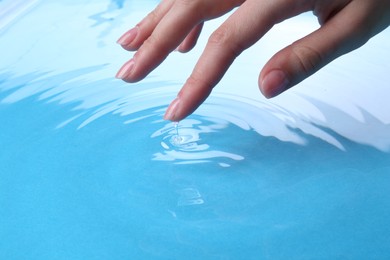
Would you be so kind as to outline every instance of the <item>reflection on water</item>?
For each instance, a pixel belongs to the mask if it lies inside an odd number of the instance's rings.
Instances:
[[[160,113],[156,108],[163,109],[174,98],[182,82],[161,80],[153,75],[141,83],[128,85],[112,78],[116,71],[114,67],[130,57],[114,43],[116,39],[121,33],[124,27],[138,21],[138,16],[143,16],[145,12],[141,7],[152,8],[159,1],[149,0],[141,3],[134,1],[104,1],[89,5],[83,2],[54,3],[48,4],[40,3],[34,12],[1,39],[0,49],[5,50],[12,48],[20,50],[12,56],[7,52],[3,53],[2,60],[6,66],[0,67],[0,90],[3,94],[2,103],[11,104],[36,95],[41,100],[63,104],[73,104],[73,110],[77,112],[57,125],[60,129],[74,120],[83,120],[79,123],[78,130],[106,115],[115,114],[125,118],[125,124],[131,124],[138,120],[144,120]],[[211,99],[197,110],[195,115],[203,119],[221,120],[235,125],[242,129],[255,131],[262,136],[271,136],[283,141],[303,145],[308,144],[305,135],[314,136],[345,151],[343,143],[337,135],[355,142],[372,146],[383,151],[390,151],[389,123],[379,119],[363,107],[351,105],[361,111],[361,117],[345,112],[344,108],[317,98],[301,95],[302,101],[309,105],[293,110],[288,101],[278,103],[252,100],[249,94],[243,91],[239,94],[214,93]],[[29,23],[35,23],[37,32],[27,36],[23,31]],[[15,42],[13,38],[20,38],[22,34],[35,44],[21,45],[25,40]],[[241,77],[235,77],[241,80],[240,84],[253,88],[247,80]],[[69,43],[61,48],[53,47],[63,42]],[[158,111],[152,114],[138,113],[142,111]],[[78,41],[70,43],[68,39],[78,39]],[[43,17],[53,22],[47,22],[38,17]],[[50,13],[50,17],[38,15]],[[55,62],[49,57],[58,57]],[[114,51],[119,54],[108,55]],[[221,88],[229,88],[232,86],[221,86]],[[11,7],[22,2],[15,2]],[[340,102],[346,102],[343,97]]]
[[[389,138],[390,126],[363,106],[358,106],[361,117],[342,109],[338,104],[303,95],[292,107],[289,99],[278,104],[271,101],[255,100],[246,91],[254,85],[239,73],[233,75],[238,84],[221,81],[221,89],[238,88],[238,93],[217,91],[192,115],[177,125],[162,119],[166,107],[175,96],[182,81],[176,79],[178,68],[174,67],[174,73],[157,72],[138,84],[126,84],[113,78],[117,68],[128,57],[113,43],[122,32],[144,15],[145,11],[133,12],[134,7],[155,5],[159,1],[91,1],[41,2],[35,9],[4,33],[1,27],[0,102],[0,259],[64,259],[280,259],[389,258],[390,170]],[[250,61],[244,59],[242,69],[251,70]],[[321,81],[318,97],[328,88]],[[181,55],[174,63],[185,68]],[[344,96],[337,92],[340,102],[345,102]]]
[[[157,158],[167,160],[172,157],[175,152],[168,148],[173,146],[183,151],[174,155],[181,158],[187,156],[181,152],[192,149],[205,152],[205,144],[200,143],[200,135],[204,133],[211,133],[219,131],[229,124],[233,124],[244,131],[254,131],[263,136],[271,136],[283,141],[304,145],[308,142],[304,135],[313,136],[339,148],[345,150],[341,140],[334,133],[355,142],[372,146],[383,151],[388,151],[390,147],[390,125],[378,120],[368,112],[361,108],[364,120],[360,120],[334,107],[313,98],[305,97],[309,101],[321,111],[323,120],[319,120],[294,113],[274,104],[262,102],[235,95],[218,93],[211,96],[194,114],[194,118],[185,120],[178,125],[184,141],[175,145],[171,140],[162,140],[162,146],[166,151],[156,154]],[[4,104],[13,104],[27,98],[36,96],[38,100],[50,103],[67,104],[72,104],[74,110],[77,114],[65,119],[58,127],[64,127],[75,119],[82,120],[78,127],[79,130],[105,115],[113,114],[124,117],[124,124],[131,124],[140,120],[146,120],[157,115],[162,117],[166,107],[176,94],[179,85],[168,82],[159,82],[152,79],[129,86],[117,80],[111,78],[94,81],[87,81],[82,78],[86,75],[94,74],[105,68],[106,64],[74,70],[59,74],[44,72],[31,73],[21,76],[15,76],[7,71],[0,73],[0,90],[3,94],[0,102]],[[167,123],[165,127],[155,132],[152,137],[158,136],[165,132],[169,132],[167,139],[173,138],[175,130],[174,124]],[[228,153],[220,156],[227,156],[235,160],[241,160],[241,157]],[[331,130],[327,126],[327,120],[331,120],[334,126]],[[197,159],[206,159],[204,154]]]

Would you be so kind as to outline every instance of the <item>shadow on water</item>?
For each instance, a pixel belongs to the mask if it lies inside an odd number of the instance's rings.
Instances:
[[[115,1],[99,2],[100,11],[96,12],[84,1],[65,2],[50,9],[46,4],[39,12],[44,19],[39,18],[27,39],[38,43],[17,57],[7,56],[7,66],[0,73],[0,259],[25,259],[26,255],[33,259],[190,259],[293,259],[376,258],[389,258],[390,172],[389,127],[362,108],[364,120],[355,118],[320,100],[305,98],[322,112],[323,121],[289,111],[280,106],[243,97],[215,93],[192,115],[177,126],[162,119],[162,114],[180,86],[174,82],[160,81],[150,77],[144,81],[130,86],[112,78],[94,79],[106,68],[106,60],[114,60],[113,56],[104,56],[103,48],[93,49],[90,44],[58,48],[48,48],[68,39],[80,37],[81,32],[94,32],[83,41],[99,39],[100,46],[116,40],[106,38],[110,31],[123,22],[119,9],[131,5],[159,2],[151,1]],[[3,50],[7,50],[27,27],[22,26],[8,37]],[[66,62],[69,54],[82,54],[87,51],[86,63],[100,65],[83,67],[82,60],[70,55],[72,62]],[[63,11],[63,5],[75,4],[75,8]],[[53,16],[48,21],[43,13],[51,11]],[[53,63],[51,57],[61,57],[59,53],[65,56]],[[66,71],[65,67],[80,68]],[[72,21],[71,26],[63,21]]]
[[[383,122],[373,115],[368,112],[362,107],[358,108],[363,118],[359,120],[352,117],[345,112],[335,107],[325,103],[318,99],[307,97],[304,98],[315,105],[325,116],[325,122],[332,122],[332,130],[336,132],[340,135],[344,136],[351,140],[359,143],[373,146],[380,150],[389,152],[390,144],[390,125]],[[325,129],[323,123],[313,119],[313,124]]]
[[[116,79],[105,79],[94,81],[84,79],[85,75],[96,73],[105,68],[104,64],[69,71],[57,74],[53,72],[36,72],[16,77],[9,72],[0,72],[0,104],[6,104],[10,105],[32,97],[43,102],[71,105],[73,115],[63,121],[57,127],[62,127],[76,119],[83,120],[77,128],[81,128],[101,117],[110,114],[117,114],[124,118],[124,124],[131,124],[135,121],[158,115],[163,115],[165,106],[173,99],[179,86],[171,82],[161,82],[151,79],[129,86]],[[382,151],[388,151],[390,146],[390,125],[382,122],[366,111],[361,107],[364,120],[359,120],[351,116],[335,107],[309,97],[303,97],[318,108],[324,116],[325,120],[321,121],[294,114],[278,106],[268,103],[261,102],[238,96],[220,94],[213,96],[193,114],[208,119],[221,128],[228,124],[232,124],[246,131],[254,131],[263,136],[271,136],[283,141],[290,142],[302,145],[306,144],[308,136],[316,137],[345,151],[345,139],[366,145],[372,146]],[[168,129],[161,128],[162,133],[172,130],[172,124],[167,124]],[[327,127],[328,122],[332,123],[332,128]],[[179,125],[185,128],[185,121]],[[154,136],[162,135],[157,131]]]
[[[236,155],[196,158],[199,150],[184,150],[188,157],[184,158],[167,153],[167,148],[161,145],[175,128],[172,124],[161,119],[168,100],[172,98],[169,87],[158,87],[162,82],[141,83],[130,90],[110,79],[91,82],[85,82],[77,77],[87,72],[97,72],[98,66],[61,74],[35,73],[18,77],[5,73],[1,74],[0,137],[0,175],[0,203],[8,212],[0,216],[3,232],[8,241],[5,249],[0,245],[0,256],[7,258],[17,255],[21,236],[24,247],[38,259],[45,255],[54,256],[58,250],[66,249],[62,256],[68,256],[66,252],[73,252],[85,258],[110,256],[113,252],[118,252],[118,259],[133,257],[190,257],[194,254],[205,257],[242,257],[249,258],[254,256],[299,258],[303,252],[308,257],[335,256],[388,255],[388,216],[390,212],[388,187],[390,166],[389,155],[369,145],[358,144],[324,127],[312,125],[337,140],[342,149],[319,138],[292,125],[300,120],[281,109],[263,104],[248,107],[231,97],[214,97],[191,117],[180,124],[182,133],[197,136],[196,145],[211,150]],[[285,128],[279,133],[290,134],[294,138],[265,134],[268,126],[277,132],[277,128]],[[171,156],[171,160],[154,160],[157,153]],[[342,119],[356,126],[355,120],[346,116]],[[367,246],[367,236],[376,238]],[[233,112],[226,107],[226,103],[233,105]],[[233,113],[241,107],[245,113]],[[164,89],[169,93],[161,98]],[[69,228],[76,229],[75,233],[69,232]]]
[[[67,171],[61,167],[72,165],[71,160],[75,158],[72,171],[83,172],[92,168],[101,173],[103,168],[110,172],[146,172],[156,169],[176,173],[189,170],[191,176],[200,172],[211,173],[214,177],[230,168],[235,174],[240,173],[253,177],[257,174],[274,178],[284,185],[290,181],[294,182],[301,178],[310,178],[334,172],[358,171],[365,174],[380,169],[387,171],[390,164],[388,152],[382,152],[389,147],[382,146],[388,139],[389,126],[376,121],[368,113],[364,123],[318,101],[313,101],[328,117],[350,126],[355,134],[369,123],[372,130],[370,135],[359,136],[351,140],[349,133],[341,134],[324,126],[322,122],[311,122],[273,105],[253,101],[245,98],[219,95],[212,97],[187,119],[180,122],[177,129],[173,123],[162,120],[162,116],[169,102],[176,94],[176,86],[167,82],[148,81],[128,87],[116,80],[108,79],[88,82],[79,77],[88,73],[97,73],[104,65],[71,71],[57,75],[50,73],[33,73],[16,77],[8,73],[0,73],[0,115],[2,128],[0,142],[2,149],[0,156],[3,172],[18,172],[15,161],[25,161],[38,155],[44,158],[18,166],[32,165],[44,167],[40,162],[58,167],[55,171]],[[183,143],[173,143],[177,130],[181,136]],[[57,159],[45,157],[62,155]],[[54,150],[58,153],[46,153]]]

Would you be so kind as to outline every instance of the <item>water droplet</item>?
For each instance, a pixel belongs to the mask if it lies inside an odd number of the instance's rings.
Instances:
[[[162,151],[154,154],[153,160],[166,161],[175,161],[175,164],[189,164],[214,162],[223,167],[227,167],[231,164],[225,163],[218,163],[219,159],[239,161],[244,159],[244,157],[237,154],[218,150],[221,148],[213,147],[212,143],[213,139],[211,135],[219,132],[228,126],[226,123],[209,119],[186,119],[181,122],[180,127],[179,127],[178,123],[170,123],[152,134],[152,137],[162,136],[161,146],[165,149]]]

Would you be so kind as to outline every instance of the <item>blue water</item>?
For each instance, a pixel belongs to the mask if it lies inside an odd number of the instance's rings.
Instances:
[[[142,15],[158,1],[148,1],[138,6],[132,1],[84,1],[67,4],[38,2],[4,26],[1,32],[0,51],[3,58],[0,66],[0,259],[355,259],[385,259],[390,257],[390,191],[390,127],[385,114],[376,114],[375,105],[382,102],[381,94],[371,106],[355,103],[357,109],[340,107],[307,91],[301,95],[304,99],[295,111],[288,108],[297,104],[283,100],[268,101],[241,90],[239,95],[231,92],[229,84],[222,82],[220,88],[190,117],[175,125],[162,119],[165,110],[181,85],[181,77],[169,72],[175,58],[141,83],[130,85],[112,78],[116,70],[129,56],[112,42],[134,20],[124,21],[131,11]],[[256,88],[255,83],[247,81],[244,75],[237,78],[244,88]],[[386,33],[376,46],[389,44],[390,36]],[[319,86],[319,93],[325,90],[332,96],[332,89]],[[379,90],[384,78],[375,80]],[[36,26],[32,29],[25,27],[33,21]],[[376,70],[369,70],[367,82]],[[81,39],[63,43],[77,36]],[[51,15],[42,17],[49,9]],[[196,54],[188,59],[194,61]]]

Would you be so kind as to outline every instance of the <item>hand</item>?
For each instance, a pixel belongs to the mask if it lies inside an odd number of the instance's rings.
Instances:
[[[128,82],[135,82],[142,79],[162,62],[170,53],[176,49],[181,52],[186,52],[192,49],[195,45],[205,21],[221,16],[238,7],[232,14],[211,36],[203,53],[197,63],[193,71],[176,98],[169,106],[164,118],[173,121],[179,121],[193,112],[210,94],[214,86],[218,83],[234,60],[243,51],[258,41],[276,24],[286,19],[311,10],[318,18],[321,27],[317,30],[280,51],[271,58],[260,73],[259,82],[260,90],[268,99],[279,94],[300,82],[336,58],[363,45],[372,37],[388,27],[390,23],[390,0],[228,0],[163,0],[157,7],[134,28],[124,34],[118,41],[126,50],[137,51],[132,59],[125,64],[116,76]]]

